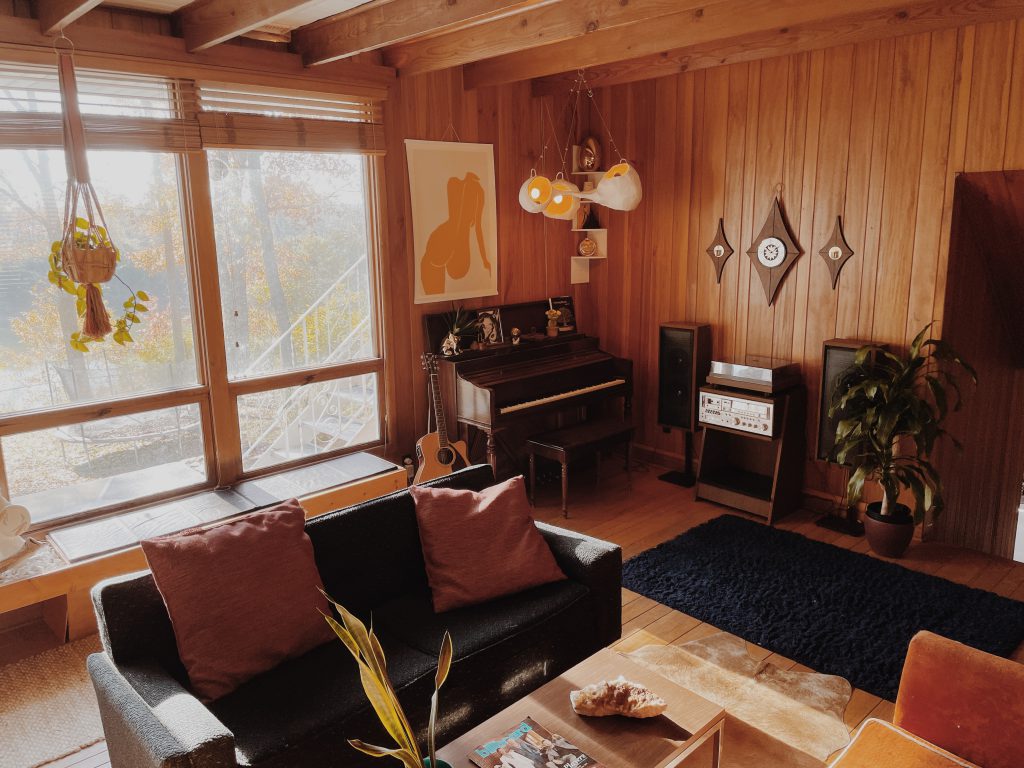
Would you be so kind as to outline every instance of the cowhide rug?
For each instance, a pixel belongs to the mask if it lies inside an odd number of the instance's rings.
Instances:
[[[851,684],[841,677],[808,672],[784,670],[768,662],[757,662],[749,656],[743,641],[728,633],[719,633],[679,646],[650,645],[628,654],[631,659],[652,669],[681,686],[717,703],[725,708],[733,723],[727,722],[722,764],[731,768],[760,768],[814,765],[848,744],[851,738],[842,716],[852,694]]]

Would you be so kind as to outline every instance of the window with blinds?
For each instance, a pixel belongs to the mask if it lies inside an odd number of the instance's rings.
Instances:
[[[321,151],[384,154],[381,105],[372,98],[327,92],[286,90],[268,87],[78,69],[79,100],[85,123],[88,143],[92,149],[140,149],[179,151],[215,148]],[[63,144],[57,66],[0,62],[0,147],[62,148]]]
[[[199,120],[204,147],[281,150],[293,149],[371,154],[384,154],[384,143],[381,128],[381,106],[369,98],[305,91],[285,90],[259,86],[247,86],[201,81],[198,85]]]
[[[196,117],[197,105],[194,84],[190,81],[163,77],[92,71],[79,69],[77,75],[80,108],[83,114],[89,146],[95,149],[146,149],[172,151],[201,148],[201,139]],[[63,139],[57,66],[0,62],[0,147],[63,148]]]

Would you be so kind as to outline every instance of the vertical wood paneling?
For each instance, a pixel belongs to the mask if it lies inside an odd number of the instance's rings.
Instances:
[[[647,385],[643,397],[655,397],[656,350],[650,337],[655,322],[672,317],[713,323],[716,355],[735,357],[756,354],[788,357],[801,363],[811,395],[809,413],[815,413],[822,341],[833,336],[862,337],[902,347],[926,322],[943,320],[954,176],[961,170],[1000,170],[1024,165],[1024,21],[964,27],[680,74],[651,82],[617,86],[599,94],[602,106],[620,116],[612,121],[616,136],[631,135],[630,156],[644,169],[645,201],[636,212],[612,215],[613,240],[606,277],[594,281],[591,294],[599,327],[609,329],[615,352],[631,356]],[[787,213],[805,253],[784,281],[775,305],[770,308],[745,252],[760,227],[780,181]],[[839,214],[854,252],[833,292],[827,267],[817,254]],[[721,215],[735,252],[718,285],[705,250]],[[638,440],[642,445],[677,456],[682,446],[678,436],[664,437],[655,425],[653,404],[644,404]],[[807,488],[838,494],[843,475],[810,459],[814,440],[808,440]],[[623,260],[641,258],[652,268],[638,281]],[[671,264],[664,263],[665,243],[670,242]]]
[[[397,457],[410,452],[416,440],[426,431],[428,406],[420,356],[423,351],[422,315],[452,309],[451,302],[413,305],[414,267],[410,203],[404,139],[408,138],[433,140],[454,139],[450,123],[462,141],[495,144],[499,255],[499,296],[456,302],[470,308],[571,293],[578,303],[583,330],[593,333],[598,318],[588,310],[589,286],[569,286],[569,264],[576,240],[565,222],[556,222],[524,212],[517,203],[518,187],[536,161],[550,130],[544,106],[550,111],[564,144],[566,126],[560,123],[562,104],[531,96],[528,82],[468,92],[463,89],[461,71],[454,70],[400,79],[384,108],[389,151],[385,159],[386,201],[385,329],[389,395],[389,453]],[[558,151],[552,141],[542,170],[554,175],[560,168]],[[620,271],[636,254],[629,259],[615,263]],[[604,267],[597,266],[593,273],[598,276]]]

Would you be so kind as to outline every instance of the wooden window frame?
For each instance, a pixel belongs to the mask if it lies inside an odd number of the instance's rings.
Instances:
[[[121,398],[0,415],[0,437],[191,404],[199,406],[207,481],[42,523],[32,530],[49,529],[88,519],[94,519],[212,489],[365,450],[386,447],[388,402],[383,330],[382,237],[384,195],[381,158],[377,152],[363,152],[364,192],[366,203],[367,253],[374,356],[335,365],[306,368],[232,380],[228,375],[213,209],[207,154],[204,148],[173,149],[154,147],[145,151],[170,152],[176,156],[180,215],[189,281],[198,383],[188,387]],[[244,472],[237,400],[240,396],[348,378],[372,373],[377,376],[377,403],[378,439]],[[0,494],[10,497],[3,452],[0,445]],[[270,151],[324,151],[300,146]],[[15,142],[3,142],[2,149],[28,148]],[[106,142],[104,148],[117,149]]]

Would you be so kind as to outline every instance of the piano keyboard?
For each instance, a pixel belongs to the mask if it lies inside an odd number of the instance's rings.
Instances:
[[[499,414],[504,414],[532,408],[566,399],[626,384],[626,380],[622,378],[612,380],[542,398],[506,406],[499,409]]]

